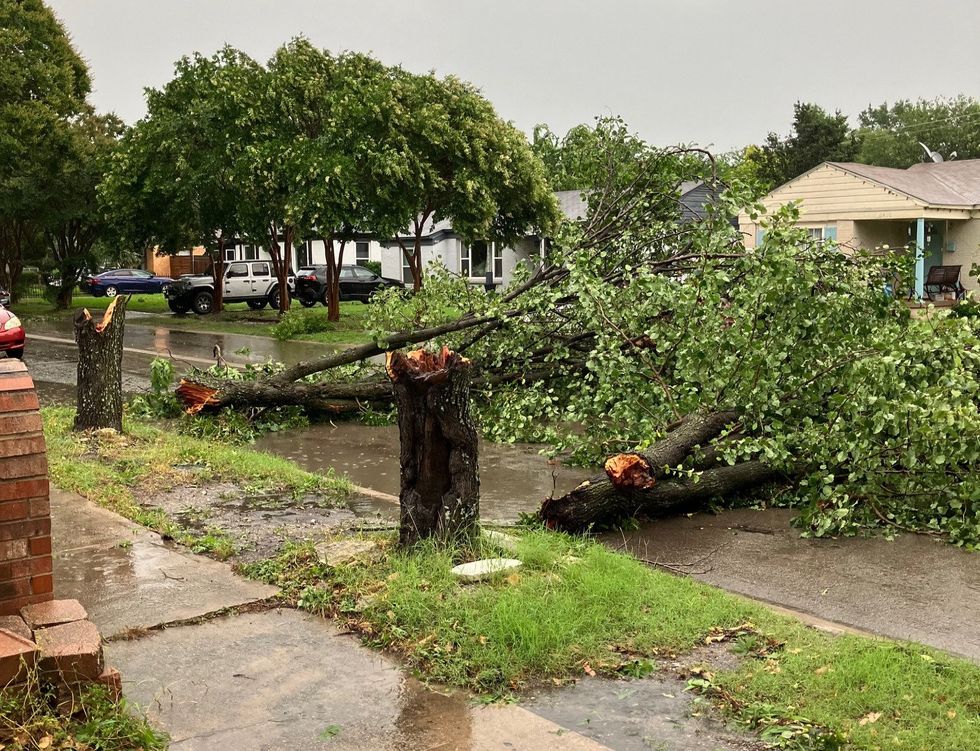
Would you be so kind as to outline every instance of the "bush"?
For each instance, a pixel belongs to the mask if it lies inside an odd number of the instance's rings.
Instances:
[[[279,323],[272,327],[272,333],[277,339],[288,340],[299,335],[320,333],[334,330],[335,325],[327,319],[327,309],[291,309],[284,314]]]
[[[357,264],[367,269],[378,276],[382,276],[382,266],[381,262],[377,261],[362,261]]]

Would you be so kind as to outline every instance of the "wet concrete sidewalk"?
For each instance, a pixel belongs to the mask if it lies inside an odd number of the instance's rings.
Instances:
[[[711,720],[691,717],[682,681],[671,673],[639,681],[598,681],[528,698],[525,706],[506,704],[479,706],[463,692],[440,691],[409,677],[393,660],[370,651],[331,622],[269,603],[275,588],[235,577],[230,567],[162,541],[158,536],[77,496],[54,490],[51,496],[56,597],[78,598],[109,641],[105,648],[107,661],[121,670],[125,696],[145,709],[151,720],[171,734],[173,751],[224,748],[249,750],[296,749],[494,751],[592,751],[654,748],[679,751],[734,751],[761,748],[755,739],[732,733]]]
[[[703,513],[658,520],[631,532],[603,535],[604,542],[651,562],[669,565],[671,569],[737,593],[874,634],[924,643],[980,662],[980,557],[933,538],[906,533],[891,542],[883,537],[828,539],[800,539],[799,530],[790,526],[794,511],[738,509],[714,515]]]

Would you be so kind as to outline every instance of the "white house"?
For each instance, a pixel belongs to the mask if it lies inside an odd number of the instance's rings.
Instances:
[[[475,284],[484,285],[488,271],[492,273],[493,283],[500,288],[509,284],[518,263],[537,265],[543,258],[546,240],[536,235],[529,235],[510,244],[482,240],[468,241],[455,232],[449,220],[430,224],[421,239],[423,269],[433,263],[439,263]],[[396,238],[377,239],[366,235],[345,245],[343,264],[362,264],[366,261],[380,262],[383,276],[412,283],[412,275]],[[704,204],[713,199],[715,193],[702,182],[684,182],[678,191],[683,221],[697,219]],[[289,260],[293,269],[326,263],[326,249],[322,240],[304,242],[293,249]],[[556,191],[560,209],[566,218],[573,221],[586,218],[586,203],[580,190]],[[226,261],[268,259],[268,254],[264,248],[246,244],[238,244],[226,250]],[[399,236],[408,248],[413,247],[414,237],[407,233]]]

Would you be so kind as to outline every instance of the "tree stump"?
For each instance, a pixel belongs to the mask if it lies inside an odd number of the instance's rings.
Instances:
[[[399,545],[408,546],[429,537],[451,542],[466,538],[474,532],[479,516],[478,437],[469,411],[469,393],[470,367],[467,359],[444,347],[437,353],[421,349],[405,353],[398,351],[387,354],[386,370],[393,385],[397,405],[400,441],[400,520]]]
[[[117,296],[111,301],[100,322],[96,323],[87,309],[80,310],[75,317],[75,338],[78,348],[76,417],[74,423],[75,430],[110,428],[122,432],[122,389],[121,382],[125,312],[129,296]]]

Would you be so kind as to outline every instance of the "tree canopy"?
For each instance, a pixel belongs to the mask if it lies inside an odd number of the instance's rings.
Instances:
[[[950,99],[939,98],[932,100],[899,100],[890,105],[885,103],[866,109],[860,113],[858,135],[862,144],[856,160],[869,164],[891,167],[904,168],[923,161],[924,153],[920,141],[947,159],[980,159],[980,103],[974,98],[961,95]]]
[[[121,243],[144,250],[156,246],[161,253],[174,253],[199,244],[208,249],[220,277],[224,245],[238,238],[242,231],[241,190],[236,164],[247,144],[242,127],[248,110],[256,105],[250,86],[261,67],[250,58],[228,46],[209,58],[197,54],[177,61],[174,78],[161,89],[147,89],[147,114],[124,136],[100,190],[103,209],[110,218]],[[220,285],[216,285],[215,308],[220,310]]]
[[[399,77],[396,88],[400,118],[397,135],[408,161],[408,169],[394,177],[394,198],[404,227],[415,237],[413,243],[399,242],[414,278],[417,290],[422,282],[421,236],[432,223],[448,219],[456,232],[469,239],[484,239],[507,243],[533,232],[546,233],[553,228],[558,218],[557,206],[540,160],[536,157],[523,134],[496,114],[491,104],[470,84],[452,76],[440,79],[434,75],[404,75]]]
[[[358,53],[330,54],[301,38],[279,48],[265,66],[228,47],[211,58],[185,58],[178,63],[175,78],[160,91],[148,91],[148,114],[126,138],[103,189],[106,207],[124,233],[141,243],[176,248],[194,241],[213,248],[216,239],[237,236],[269,249],[280,280],[283,308],[288,304],[284,282],[293,243],[320,237],[332,249],[363,233],[388,240],[410,229],[416,240],[403,248],[421,285],[420,239],[428,222],[448,219],[464,237],[507,241],[554,226],[558,211],[540,162],[519,130],[501,120],[474,87],[457,79],[413,74]]]
[[[756,175],[770,189],[791,180],[825,161],[854,161],[860,149],[860,139],[849,127],[847,117],[838,110],[831,115],[817,104],[798,102],[794,105],[793,131],[784,137],[771,131],[759,149],[749,152],[744,156],[756,164]]]

